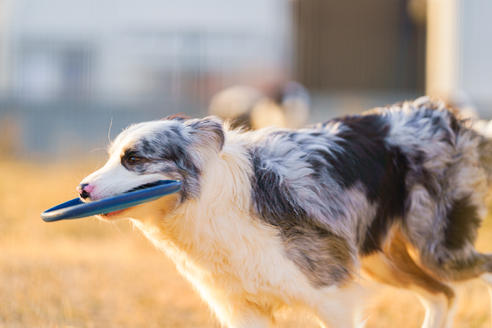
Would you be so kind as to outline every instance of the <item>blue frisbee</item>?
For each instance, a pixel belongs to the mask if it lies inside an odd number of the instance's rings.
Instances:
[[[181,189],[181,182],[176,180],[161,180],[148,187],[124,193],[119,195],[85,203],[78,198],[73,199],[53,207],[41,213],[41,218],[46,222],[50,222],[67,219],[76,219],[100,214],[104,214],[120,210],[157,199],[163,196],[177,192]]]

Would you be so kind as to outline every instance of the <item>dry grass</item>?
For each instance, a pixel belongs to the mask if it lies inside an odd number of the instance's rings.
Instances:
[[[74,187],[86,173],[91,171],[98,165],[83,163],[72,165],[59,163],[53,164],[34,164],[7,161],[0,164],[0,326],[11,327],[217,327],[216,322],[206,307],[189,286],[176,272],[172,264],[137,232],[133,232],[127,221],[109,224],[92,219],[69,221],[48,224],[41,221],[39,214],[43,209],[74,196]],[[371,308],[368,327],[419,327],[424,311],[413,294],[385,288],[375,299]],[[478,281],[462,285],[462,294],[455,327],[485,327],[490,325],[488,296],[485,288]],[[487,221],[480,235],[479,246],[482,250],[492,250],[492,224]],[[279,322],[279,327],[316,327],[312,322],[289,316]]]

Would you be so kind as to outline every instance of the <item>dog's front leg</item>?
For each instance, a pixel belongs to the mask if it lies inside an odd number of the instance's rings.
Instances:
[[[239,314],[232,318],[230,318],[226,324],[228,328],[268,328],[271,323],[268,317],[257,314],[247,313],[249,314]]]
[[[229,300],[219,304],[210,304],[220,322],[227,328],[268,328],[272,323],[272,315],[263,311],[254,305],[247,302],[236,302]]]
[[[361,314],[363,303],[363,299],[365,299],[366,293],[357,283],[343,288],[334,287],[323,290],[317,290],[311,297],[311,302],[306,303],[314,312],[320,323],[320,326],[324,328],[361,328],[365,326],[365,321]]]
[[[318,313],[317,317],[322,328],[362,328],[366,325],[364,321],[360,321],[358,316],[356,315],[356,311],[351,312],[353,313],[348,314],[344,311],[339,311],[344,313],[337,314],[330,310],[326,313]]]

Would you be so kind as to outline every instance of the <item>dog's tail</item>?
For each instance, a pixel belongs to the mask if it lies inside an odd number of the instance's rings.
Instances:
[[[492,140],[492,121],[478,119],[473,122],[473,129],[486,139],[488,139]]]
[[[480,119],[477,110],[471,99],[462,93],[446,100],[447,104],[454,110],[455,115],[464,122],[468,122],[465,125],[475,131],[479,136],[479,146],[480,161],[483,167],[487,172],[489,184],[492,184],[492,121]]]
[[[481,137],[479,145],[480,159],[481,163],[487,172],[489,182],[492,182],[492,121],[482,120],[473,120],[472,127]]]

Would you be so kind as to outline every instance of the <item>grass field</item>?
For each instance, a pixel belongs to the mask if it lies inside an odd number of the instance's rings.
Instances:
[[[184,279],[179,276],[170,262],[125,221],[112,224],[105,223],[93,219],[45,223],[38,217],[41,211],[57,203],[74,197],[74,186],[87,174],[97,167],[97,163],[55,164],[35,164],[23,162],[0,161],[0,327],[219,327],[205,305],[197,296]],[[368,327],[419,327],[423,316],[423,311],[416,297],[404,291],[383,288],[370,305]],[[488,293],[480,282],[471,282],[461,286],[461,297],[455,327],[490,327]],[[481,250],[492,251],[492,220],[487,220],[482,228],[478,245]],[[312,321],[287,314],[278,323],[278,327],[317,327]]]

